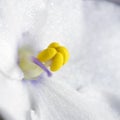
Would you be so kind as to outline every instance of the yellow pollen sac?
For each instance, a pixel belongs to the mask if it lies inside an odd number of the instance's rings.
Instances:
[[[51,59],[55,56],[57,52],[55,48],[48,48],[44,50],[38,54],[37,59],[42,62],[46,62]]]
[[[58,44],[60,43],[55,42],[51,43],[48,47],[49,48],[56,48],[61,45]]]
[[[58,70],[62,67],[63,63],[63,59],[64,59],[62,54],[59,52],[58,52],[52,60],[52,63],[50,67],[50,70],[53,71],[53,72]]]
[[[51,72],[52,71],[56,71],[60,69],[65,63],[67,63],[70,56],[68,51],[67,48],[66,48],[63,46],[62,46],[58,44],[60,43],[54,42],[50,44],[47,49],[46,49],[42,51],[38,54],[37,59],[45,64],[46,67],[50,67]]]
[[[70,56],[68,50],[64,47],[61,46],[55,49],[62,54],[64,59],[63,64],[67,63],[69,59]]]

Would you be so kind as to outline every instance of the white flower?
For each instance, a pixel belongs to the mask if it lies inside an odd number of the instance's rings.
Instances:
[[[109,28],[106,29],[106,35],[110,32],[113,34],[114,30],[118,31],[116,26],[119,24],[115,24],[115,28],[111,25],[117,20],[117,18],[111,22],[107,25],[112,17],[112,13],[109,14],[107,18],[103,18],[109,13],[104,12],[106,7],[108,12],[113,10],[111,9],[113,8],[112,4],[105,3],[105,7],[103,3],[95,4],[96,2],[89,1],[85,2],[78,0],[67,0],[63,1],[59,0],[52,0],[48,1],[40,0],[23,0],[19,1],[15,0],[1,0],[0,4],[0,72],[0,119],[9,120],[119,120],[119,92],[115,94],[113,89],[106,85],[104,81],[102,86],[100,82],[96,84],[92,79],[96,81],[99,80],[105,80],[107,74],[111,75],[113,73],[115,73],[112,67],[104,67],[105,63],[109,63],[108,65],[115,62],[118,60],[119,64],[119,57],[118,59],[116,57],[110,61],[107,59],[111,58],[109,54],[104,53],[107,50],[108,52],[111,51],[110,46],[113,45],[113,54],[116,50],[114,47],[116,46],[116,42],[112,42],[113,40],[112,38],[110,39],[113,44],[108,45],[109,41],[103,41],[111,37],[104,35],[103,29],[104,27],[101,28],[101,24],[97,28],[94,29],[94,23],[98,22],[99,17],[106,21],[102,23],[102,24]],[[35,53],[42,49],[52,41],[57,41],[61,43],[66,45],[70,51],[71,57],[70,61],[62,70],[55,74],[51,77],[47,77],[45,74],[36,78],[36,81],[28,80],[23,80],[25,77],[22,71],[18,65],[19,59],[18,50],[24,46],[28,45],[30,49],[34,49]],[[93,6],[96,6],[99,5],[100,14],[96,13],[98,9]],[[100,59],[96,58],[99,53],[101,54]],[[103,53],[99,51],[101,48],[101,46],[106,49],[102,49]],[[119,68],[115,67],[115,71],[119,72]],[[96,49],[95,45],[98,45],[100,48]],[[110,79],[114,85],[117,85],[112,81],[115,79]],[[90,11],[93,15],[88,15]],[[83,17],[83,13],[87,16]],[[88,28],[86,30],[84,25]],[[96,43],[100,43],[100,46]],[[94,30],[96,30],[96,35]],[[112,75],[115,77],[120,77]],[[102,76],[104,78],[99,78]],[[95,19],[95,22],[92,21]],[[100,66],[97,64],[100,63]],[[94,14],[98,16],[94,16]],[[117,41],[116,36],[115,39]],[[100,86],[102,89],[101,91]],[[106,5],[110,6],[108,7]]]

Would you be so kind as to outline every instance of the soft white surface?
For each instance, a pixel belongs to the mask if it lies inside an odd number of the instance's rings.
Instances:
[[[1,63],[0,68],[0,113],[4,116],[11,116],[11,119],[20,120],[28,119],[37,120],[37,119],[44,120],[120,120],[120,89],[119,91],[120,83],[119,81],[120,77],[120,59],[119,55],[120,51],[120,44],[119,40],[120,36],[119,30],[120,26],[120,7],[116,5],[102,1],[98,1],[88,0],[84,1],[80,0],[23,0],[19,1],[15,0],[0,0],[0,62]],[[29,44],[31,47],[35,48],[36,52],[46,47],[49,43],[55,41],[57,41],[69,48],[71,56],[69,63],[64,66],[61,70],[54,74],[50,80],[46,80],[34,87],[29,84],[24,85],[18,80],[22,79],[23,75],[17,65],[17,48],[25,44]],[[66,83],[71,86],[65,86]]]
[[[27,91],[25,87],[22,85],[20,81],[17,81],[9,79],[0,75],[0,116],[1,116],[6,120],[26,120],[29,114],[30,108],[30,102],[28,94],[27,96]]]
[[[33,97],[36,102],[33,104],[37,106],[37,109],[34,109],[36,112],[35,116],[41,119],[42,120],[84,120],[107,120],[105,119],[114,120],[119,120],[118,114],[113,110],[106,99],[104,98],[102,92],[101,94],[99,90],[90,87],[82,89],[79,93],[73,89],[66,85],[60,82],[57,82],[53,80],[47,79],[49,80],[45,80],[41,81],[41,83],[32,87],[33,86],[29,85],[29,90],[31,94],[32,92]],[[39,110],[39,114],[38,112]]]

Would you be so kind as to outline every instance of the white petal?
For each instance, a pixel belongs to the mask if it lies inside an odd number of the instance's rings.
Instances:
[[[116,120],[118,119],[116,114],[111,108],[106,101],[102,96],[102,94],[98,91],[94,91],[96,90],[89,88],[81,90],[83,91],[78,92],[66,85],[57,82],[52,80],[46,80],[42,81],[41,79],[41,82],[37,85],[31,87],[30,83],[29,86],[28,84],[30,90],[31,96],[34,101],[34,102],[33,106],[37,106],[35,110],[37,117],[41,120],[84,120],[105,120],[107,119],[112,120]]]

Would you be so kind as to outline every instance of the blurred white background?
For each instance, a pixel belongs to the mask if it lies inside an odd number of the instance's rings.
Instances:
[[[8,111],[11,111],[12,116],[14,112],[20,105],[22,109],[18,109],[18,113],[14,117],[18,118],[21,116],[20,120],[23,120],[24,116],[24,111],[26,111],[30,108],[28,98],[24,95],[24,91],[22,91],[21,84],[17,88],[12,86],[14,84],[16,85],[19,83],[14,83],[14,81],[12,85],[8,82],[5,83],[2,81],[6,80],[9,81],[11,77],[21,81],[22,73],[17,66],[17,47],[28,43],[31,47],[35,48],[36,52],[46,47],[49,43],[54,41],[58,42],[62,44],[68,48],[71,56],[69,63],[64,66],[61,70],[55,73],[52,78],[53,80],[58,81],[64,82],[68,84],[75,89],[79,90],[81,93],[81,88],[86,89],[89,91],[89,87],[95,88],[100,90],[102,94],[108,102],[113,110],[117,113],[119,120],[120,114],[120,49],[120,1],[118,0],[58,0],[23,0],[19,1],[15,0],[0,0],[0,64],[1,75],[0,84],[4,87],[0,87],[0,106],[7,108],[6,104],[8,105],[10,104]],[[20,100],[20,104],[13,101],[14,96],[20,99],[24,96],[21,101]],[[11,98],[9,102],[3,100],[10,97]],[[11,93],[9,97],[3,94],[6,93],[7,94]],[[18,90],[20,95],[20,96],[17,96]],[[15,108],[11,110],[13,104]],[[85,99],[87,98],[89,104],[89,98],[85,97]],[[10,77],[6,78],[5,74]],[[86,94],[90,97],[89,92]],[[25,106],[26,102],[28,105]],[[5,91],[2,93],[1,91]],[[94,97],[94,91],[93,94]]]

